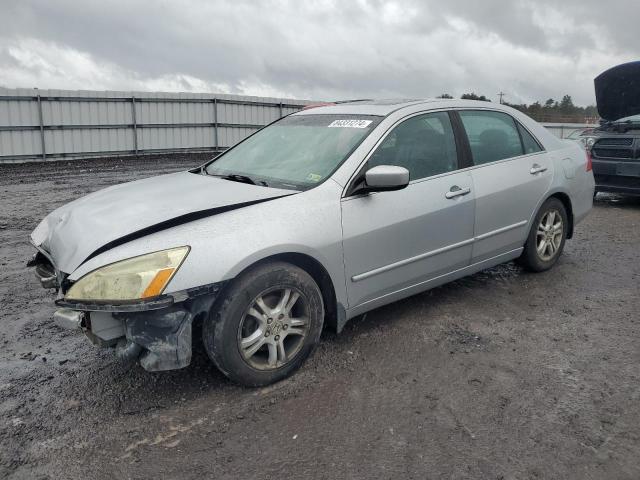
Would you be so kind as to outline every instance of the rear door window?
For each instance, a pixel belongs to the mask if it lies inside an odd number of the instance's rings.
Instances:
[[[501,112],[477,110],[478,111],[460,111],[459,113],[470,143],[474,164],[479,165],[523,155],[524,151],[519,131],[513,118],[507,114]]]

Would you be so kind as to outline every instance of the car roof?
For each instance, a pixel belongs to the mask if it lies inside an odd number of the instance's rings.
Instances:
[[[392,113],[405,108],[414,107],[424,104],[426,110],[444,108],[490,108],[500,110],[504,110],[503,106],[495,103],[480,101],[433,98],[429,99],[393,99],[371,100],[358,100],[339,102],[310,107],[295,113],[294,115],[346,114],[355,115],[364,115],[387,116]]]
[[[546,150],[560,149],[566,146],[563,142],[545,128],[525,114],[509,106],[494,102],[460,99],[450,99],[434,98],[430,99],[407,100],[403,99],[397,100],[361,100],[330,104],[323,104],[297,112],[291,115],[347,115],[355,117],[369,115],[400,119],[406,116],[432,110],[450,110],[461,109],[498,111],[510,115],[527,128],[542,144]]]

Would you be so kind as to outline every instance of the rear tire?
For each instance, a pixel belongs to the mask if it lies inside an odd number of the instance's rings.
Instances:
[[[569,225],[567,213],[563,203],[558,198],[552,197],[545,201],[534,218],[522,255],[518,260],[523,267],[534,272],[546,271],[555,265],[563,250]]]
[[[232,281],[215,304],[203,325],[203,343],[210,358],[223,373],[233,381],[245,386],[255,387],[271,384],[287,377],[300,367],[316,346],[322,330],[324,315],[324,307],[319,287],[307,272],[291,264],[283,262],[269,262],[248,270]]]

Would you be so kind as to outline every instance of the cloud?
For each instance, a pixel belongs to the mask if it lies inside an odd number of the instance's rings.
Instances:
[[[0,34],[0,85],[11,87],[135,90],[198,91],[322,99],[377,97],[427,97],[446,92],[457,95],[471,90],[494,98],[499,91],[505,91],[510,102],[527,102],[570,94],[578,104],[593,103],[593,78],[608,67],[640,57],[635,35],[633,12],[640,13],[636,0],[619,0],[613,4],[594,0],[528,0],[448,0],[396,1],[374,0],[340,1],[334,0],[208,1],[204,0],[164,1],[70,1],[23,0],[4,7],[5,26]]]

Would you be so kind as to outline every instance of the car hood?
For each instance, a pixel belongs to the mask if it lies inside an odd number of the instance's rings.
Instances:
[[[42,221],[31,234],[31,240],[35,246],[49,255],[57,269],[69,274],[89,258],[120,244],[179,224],[268,200],[291,194],[291,191],[240,183],[188,172],[179,172],[116,185],[93,193],[69,203],[55,210]]]
[[[595,78],[594,82],[598,113],[604,120],[613,121],[633,115],[640,114],[640,61],[636,61],[616,66],[604,72]]]

